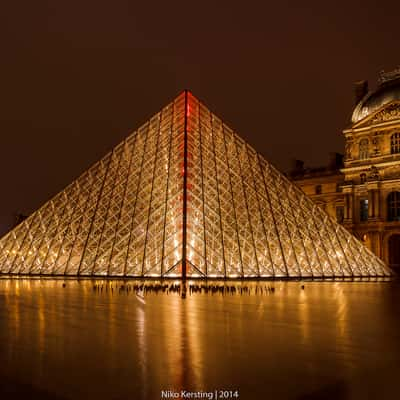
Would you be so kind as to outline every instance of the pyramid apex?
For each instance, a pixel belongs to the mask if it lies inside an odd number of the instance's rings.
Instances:
[[[186,88],[180,91],[176,97],[177,98],[182,97],[180,96],[186,97],[190,97],[199,101],[199,100],[193,93],[190,89]]]
[[[178,94],[189,94],[193,95],[192,91],[190,89],[186,88],[185,88]]]

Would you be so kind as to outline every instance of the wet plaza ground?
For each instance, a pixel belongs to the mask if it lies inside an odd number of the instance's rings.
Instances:
[[[0,279],[0,398],[55,399],[166,399],[166,393],[177,393],[181,391],[210,393],[237,399],[388,399],[398,397],[398,377],[400,373],[400,286],[398,282],[293,282],[227,283],[231,290],[188,291],[185,300],[177,290],[170,290],[171,281],[164,290],[146,290],[142,299],[135,294],[136,281],[35,279],[5,279]],[[214,286],[223,287],[224,282],[211,282]]]

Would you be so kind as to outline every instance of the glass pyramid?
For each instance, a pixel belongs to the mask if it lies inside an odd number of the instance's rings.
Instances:
[[[250,278],[387,276],[391,273],[380,260],[304,195],[301,191],[210,111],[189,92],[185,91],[73,182],[0,240],[0,272],[4,274],[157,277],[207,277]]]

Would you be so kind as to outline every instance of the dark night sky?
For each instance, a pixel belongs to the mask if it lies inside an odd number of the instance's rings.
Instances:
[[[375,84],[378,71],[394,69],[398,65],[400,1],[386,1],[383,6],[374,1],[324,2],[320,1],[236,2],[209,1],[193,2],[116,0],[107,2],[90,0],[21,1],[3,3],[0,21],[1,58],[0,63],[1,94],[0,121],[1,147],[0,168],[3,191],[0,200],[0,234],[10,226],[15,212],[30,213],[65,186],[185,88],[189,89],[244,138],[282,170],[288,170],[292,157],[304,159],[310,165],[325,164],[330,151],[343,151],[342,129],[347,125],[353,104],[353,82],[364,78]]]

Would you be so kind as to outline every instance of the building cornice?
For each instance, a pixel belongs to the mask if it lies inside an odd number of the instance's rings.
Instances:
[[[391,166],[400,166],[400,160],[391,161],[385,162],[375,162],[375,160],[372,161],[368,163],[364,163],[363,165],[350,167],[345,167],[339,170],[345,174],[351,172],[363,171],[371,167],[371,165],[381,168]]]
[[[385,121],[385,122],[373,124],[366,126],[355,128],[350,128],[343,130],[344,135],[346,136],[365,133],[369,131],[377,130],[385,128],[390,128],[400,126],[400,119],[394,119],[396,120]]]

